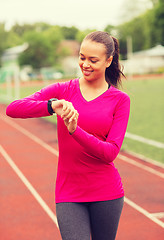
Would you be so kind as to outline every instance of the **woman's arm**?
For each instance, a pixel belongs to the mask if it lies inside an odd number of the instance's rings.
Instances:
[[[126,96],[123,100],[119,102],[116,108],[113,121],[112,126],[108,135],[106,141],[104,141],[100,140],[91,134],[88,133],[82,129],[78,126],[77,127],[75,131],[72,135],[72,136],[80,145],[84,147],[85,151],[89,154],[95,157],[99,158],[107,163],[111,162],[115,159],[119,152],[123,141],[127,126],[129,116],[130,106],[130,101],[129,97]]]
[[[16,118],[30,118],[47,116],[51,115],[48,111],[48,100],[52,98],[59,98],[62,90],[62,88],[61,84],[57,83],[53,84],[52,84],[29,96],[21,99],[19,100],[14,101],[8,105],[7,109],[6,110],[6,114],[11,117]]]

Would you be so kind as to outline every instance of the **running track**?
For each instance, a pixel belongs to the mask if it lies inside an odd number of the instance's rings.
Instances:
[[[28,119],[24,120],[18,119],[11,119],[5,116],[5,105],[0,105],[0,239],[3,240],[61,240],[60,234],[58,229],[55,212],[54,193],[57,165],[57,158],[58,152],[56,126],[53,124],[41,119]],[[128,154],[121,152],[115,161],[115,164],[121,174],[126,196],[117,236],[116,240],[160,240],[164,239],[164,167],[155,165]]]

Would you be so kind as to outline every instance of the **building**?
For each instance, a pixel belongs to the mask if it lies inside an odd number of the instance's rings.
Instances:
[[[27,43],[23,43],[25,44],[21,45],[7,49],[4,51],[2,57],[1,56],[2,68],[0,70],[0,82],[4,82],[5,81],[7,76],[13,76],[19,72],[20,74],[20,69],[19,65],[18,60],[19,55],[23,52],[28,48],[28,44]],[[24,74],[24,78],[28,76]]]
[[[36,70],[29,66],[25,66],[20,68],[18,61],[19,55],[23,52],[28,48],[28,43],[25,43],[22,45],[11,48],[5,50],[2,56],[1,60],[2,64],[2,68],[0,70],[0,82],[4,82],[9,75],[13,80],[16,73],[18,75],[21,81],[26,81],[33,78],[38,79],[55,79],[62,78],[63,74],[59,72],[53,67],[41,68],[40,70]],[[80,69],[78,65],[78,61],[80,45],[77,41],[73,40],[63,40],[60,47],[64,49],[65,48],[66,53],[67,51],[67,56],[66,56],[61,60],[61,64],[62,72],[64,73],[64,76],[74,77],[75,76],[79,76],[80,72]]]
[[[128,60],[122,61],[122,63],[124,66],[124,70],[125,74],[141,74],[159,72],[164,72],[164,46],[160,45],[158,45],[150,49],[133,53],[130,56]]]
[[[65,74],[69,76],[77,76],[81,73],[80,70],[78,63],[79,55],[80,45],[77,41],[73,40],[64,40],[63,42],[62,40],[61,46],[69,50],[69,56],[64,57],[64,59],[62,61],[62,67]]]

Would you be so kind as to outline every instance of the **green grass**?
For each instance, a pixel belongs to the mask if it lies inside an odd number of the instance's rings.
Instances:
[[[138,80],[128,81],[124,83],[124,91],[127,92],[131,99],[131,109],[128,127],[127,130],[128,132],[150,139],[161,142],[164,142],[164,125],[163,127],[164,119],[164,79],[154,79],[150,80]],[[164,162],[164,149],[161,149],[126,138],[125,138],[122,149],[132,151],[161,162]]]
[[[127,92],[131,99],[131,109],[129,121],[127,131],[134,134],[150,139],[161,142],[164,142],[164,129],[163,125],[164,121],[164,79],[153,79],[149,80],[141,80],[125,81],[123,85],[123,91]],[[157,148],[128,138],[125,138],[122,148],[123,150],[127,150],[144,155],[144,156],[164,163],[164,149]],[[34,86],[22,87],[20,95],[24,97],[29,95],[44,87],[44,84],[39,86]],[[55,123],[57,118],[47,117],[46,119]],[[6,91],[5,89],[0,87],[0,95]]]

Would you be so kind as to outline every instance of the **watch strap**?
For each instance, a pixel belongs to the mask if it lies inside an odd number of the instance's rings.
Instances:
[[[53,99],[49,99],[47,105],[48,111],[52,116],[53,114],[54,113],[55,113],[52,108],[52,101],[58,101],[58,99],[56,98],[51,98]]]

